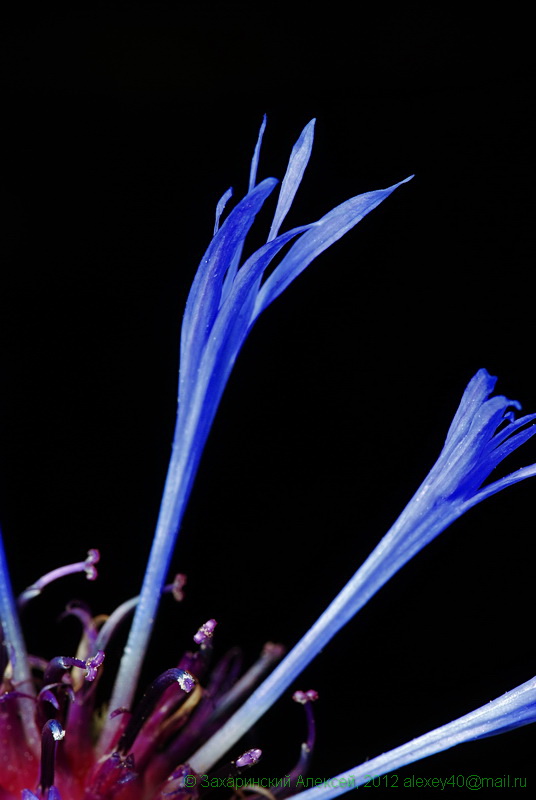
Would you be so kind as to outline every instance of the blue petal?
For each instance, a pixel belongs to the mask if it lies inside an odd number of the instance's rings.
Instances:
[[[409,177],[404,180],[386,189],[366,193],[347,200],[331,211],[311,226],[310,230],[298,240],[260,289],[252,317],[254,319],[277,297],[281,294],[296,277],[321,253],[339,239],[385,199],[399,186],[408,181]]]
[[[240,249],[257,213],[277,183],[277,179],[266,179],[249,193],[233,210],[211,242],[201,262],[194,279],[187,302],[183,320],[181,341],[179,397],[195,379],[195,375],[201,352],[208,338],[220,304],[222,284],[225,274],[232,262],[236,252]]]
[[[269,235],[268,241],[274,240],[290,208],[300,184],[311,154],[313,144],[315,119],[312,119],[304,129],[293,148],[281,187],[277,205]]]
[[[516,420],[513,414],[514,413],[505,415],[505,419],[509,419],[509,424],[496,433],[489,445],[489,452],[491,453],[494,449],[498,449],[499,445],[506,439],[511,437],[514,432],[536,418],[536,413],[523,416]]]
[[[536,424],[526,429],[519,431],[513,435],[498,447],[492,451],[487,458],[490,468],[490,472],[505,458],[536,434]],[[529,415],[529,419],[536,419],[536,414]],[[525,423],[528,421],[527,417],[524,417]]]
[[[229,199],[232,197],[233,191],[231,186],[222,196],[218,202],[216,209],[215,217],[214,236],[218,232],[220,219],[222,214]]]
[[[250,170],[250,174],[248,191],[251,192],[256,184],[256,178],[262,141],[267,122],[267,118],[265,113],[262,121],[252,159]]]
[[[456,445],[467,432],[471,424],[476,409],[480,407],[491,394],[497,382],[497,378],[489,374],[486,369],[480,369],[473,377],[467,386],[463,395],[458,409],[449,428],[445,443],[445,448]]]
[[[461,515],[470,508],[505,488],[530,477],[536,477],[536,464],[521,468],[498,480],[484,487],[466,500],[459,508]]]
[[[198,446],[206,436],[217,409],[220,399],[237,356],[250,329],[250,318],[258,287],[264,271],[280,250],[293,238],[307,230],[307,225],[289,231],[256,251],[240,269],[227,298],[219,311],[211,331],[211,335],[202,354],[196,373],[196,383],[189,400],[189,414],[194,413],[200,420],[200,426],[197,435]],[[179,425],[183,424],[181,415]],[[191,424],[189,417],[186,423]]]

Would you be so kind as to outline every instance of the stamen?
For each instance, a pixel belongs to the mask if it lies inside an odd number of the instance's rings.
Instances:
[[[297,779],[308,773],[315,741],[315,722],[311,704],[318,699],[318,693],[314,690],[307,691],[297,691],[293,694],[292,699],[303,706],[305,710],[307,723],[307,740],[301,744],[299,758],[295,765],[287,776],[285,781],[276,786],[269,792],[261,786],[253,783],[244,788],[255,791],[257,795],[251,796],[252,800],[258,800],[258,794],[273,800],[286,798],[294,793]]]
[[[97,579],[98,575],[95,565],[100,559],[100,552],[96,549],[89,549],[87,557],[85,561],[73,563],[56,569],[44,575],[33,584],[25,589],[19,596],[17,600],[18,607],[22,608],[32,599],[38,596],[47,585],[56,580],[65,576],[82,572],[86,572],[86,579],[92,581]]]
[[[217,624],[215,620],[211,619],[200,628],[192,639],[200,646],[195,652],[188,651],[184,653],[178,665],[178,667],[191,673],[199,680],[205,675],[211,659],[213,648],[211,638]]]
[[[209,773],[208,778],[209,786],[216,786],[222,781],[240,775],[244,770],[257,764],[262,755],[262,749],[254,748],[247,751],[234,761],[228,762],[218,769]]]
[[[62,740],[65,736],[65,732],[60,724],[57,720],[52,719],[47,721],[44,726],[42,732],[41,766],[40,768],[39,789],[43,796],[47,798],[47,793],[54,783],[55,762],[56,754],[57,742]]]
[[[71,667],[76,667],[86,670],[85,679],[90,682],[96,678],[98,669],[102,664],[106,654],[100,649],[95,655],[84,661],[73,657],[56,657],[50,661],[46,670],[43,678],[45,685],[53,683],[58,683],[61,679],[62,673]]]
[[[136,606],[139,600],[139,595],[124,602],[115,609],[105,622],[100,630],[94,645],[94,649],[99,649],[106,650],[110,640],[117,630],[119,626],[127,616]]]
[[[241,769],[248,767],[253,766],[260,760],[262,753],[261,749],[255,748],[247,751],[234,762],[237,768]]]
[[[142,698],[119,741],[118,751],[126,754],[130,750],[137,736],[144,724],[151,714],[160,698],[167,688],[177,682],[184,693],[190,693],[196,684],[195,680],[189,673],[177,668],[167,671],[158,677],[150,686]]]
[[[241,669],[241,652],[236,648],[227,652],[211,672],[209,681],[197,706],[193,717],[179,734],[161,754],[159,758],[153,760],[152,769],[155,784],[158,785],[168,777],[177,765],[189,761],[188,757],[194,748],[207,734],[207,726],[219,702],[220,697],[225,695],[236,681]],[[211,651],[200,648],[199,654],[203,655]],[[208,730],[213,730],[219,725],[216,721]]]
[[[210,642],[213,636],[214,631],[217,625],[216,619],[210,619],[205,623],[201,626],[193,638],[194,642],[202,646],[207,646]]]
[[[105,653],[99,650],[96,655],[85,660],[85,664],[86,674],[85,679],[89,682],[94,681],[97,676],[97,669],[101,666],[103,662],[105,657]]]
[[[258,682],[268,671],[285,653],[285,648],[280,644],[269,642],[265,645],[259,658],[250,668],[219,701],[211,718],[211,722],[220,719],[242,700],[246,696],[247,696]]]
[[[244,770],[257,764],[262,755],[262,749],[254,748],[247,751],[234,761],[229,762],[218,769],[208,774],[209,786],[215,786],[221,781],[240,775]]]
[[[302,743],[300,757],[296,765],[290,774],[290,779],[291,786],[298,775],[307,773],[316,738],[316,732],[315,721],[312,707],[312,703],[318,699],[318,693],[314,690],[308,690],[307,692],[297,691],[293,694],[292,700],[303,705],[306,713],[307,729],[307,736],[306,741]]]

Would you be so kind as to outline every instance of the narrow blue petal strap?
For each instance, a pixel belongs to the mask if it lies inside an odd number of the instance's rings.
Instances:
[[[256,184],[256,179],[262,141],[267,122],[267,118],[265,113],[260,128],[252,159],[250,170],[250,174],[248,191],[251,192]]]
[[[195,393],[192,397],[191,407],[199,410],[202,430],[208,429],[216,412],[218,404],[237,356],[250,329],[249,322],[255,299],[258,285],[264,272],[278,252],[293,238],[307,230],[307,225],[290,231],[261,247],[239,270],[229,295],[222,306],[212,329],[212,334],[206,345],[197,373]],[[192,423],[188,419],[187,426]]]
[[[524,416],[512,421],[497,433],[495,435],[490,442],[488,448],[491,454],[496,449],[500,449],[503,442],[517,439],[517,431],[530,422],[536,420],[536,413],[532,413]]]
[[[277,205],[269,235],[268,241],[275,239],[284,220],[291,206],[300,184],[311,154],[313,144],[315,119],[312,119],[305,127],[293,148],[281,187]]]
[[[347,200],[324,216],[316,223],[298,240],[260,289],[253,314],[252,321],[277,297],[281,294],[294,279],[321,253],[353,227],[367,214],[375,208],[397,188],[412,178],[410,177],[386,189],[366,193]]]
[[[277,179],[266,179],[244,198],[233,210],[213,239],[198,268],[187,301],[182,328],[180,353],[179,396],[181,396],[190,383],[195,379],[195,373],[201,352],[208,338],[220,304],[223,279],[236,253],[240,248],[260,208],[277,183]]]
[[[214,236],[218,232],[220,219],[222,214],[229,199],[232,197],[233,191],[231,186],[222,196],[218,202],[216,209],[215,217]]]
[[[488,457],[491,468],[492,470],[508,456],[536,434],[536,425],[533,425],[528,428],[518,432],[491,452]]]
[[[34,694],[34,688],[25,645],[15,602],[12,591],[11,584],[1,530],[0,532],[0,630],[3,634],[8,645],[8,652],[12,667],[14,682],[21,691],[28,695]],[[29,745],[36,752],[39,745],[39,737],[34,718],[34,705],[32,700],[24,699],[18,699],[23,726]]]
[[[491,394],[497,382],[497,378],[489,374],[486,369],[481,368],[473,377],[467,386],[462,397],[458,408],[447,433],[445,445],[455,444],[464,436],[472,422],[475,410],[479,408]]]
[[[460,515],[464,513],[469,509],[489,497],[509,486],[524,480],[530,477],[536,477],[536,464],[521,468],[498,480],[485,486],[477,492],[460,506]]]

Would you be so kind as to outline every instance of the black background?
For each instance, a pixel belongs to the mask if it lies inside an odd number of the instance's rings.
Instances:
[[[146,680],[175,662],[201,621],[218,618],[217,650],[242,643],[249,662],[267,639],[294,644],[387,530],[435,460],[465,384],[481,365],[500,377],[499,390],[534,411],[533,98],[523,20],[458,18],[451,10],[361,13],[357,22],[336,3],[319,16],[239,4],[204,4],[196,11],[171,10],[164,4],[109,3],[104,10],[48,10],[5,22],[4,31],[2,200],[4,265],[2,269],[2,523],[16,591],[56,565],[82,558],[89,546],[102,549],[99,582],[68,578],[27,609],[25,622],[30,649],[49,658],[77,646],[74,621],[55,622],[68,598],[85,598],[101,614],[138,591],[158,509],[173,429],[180,320],[190,281],[211,235],[215,203],[230,184],[240,198],[263,112],[269,115],[258,176],[282,177],[292,144],[309,118],[318,117],[313,156],[287,225],[308,223],[353,194],[389,185],[414,172],[417,176],[310,267],[259,321],[236,366],[208,443],[172,566],[190,577],[182,608],[165,601],[147,663]],[[534,484],[526,482],[478,506],[407,565],[329,645],[294,688],[318,688],[318,745],[311,776],[328,777],[463,714],[532,677],[534,664]],[[399,771],[399,778],[480,774],[519,777],[534,785],[534,731],[529,727],[498,738],[466,745]],[[297,758],[304,722],[288,695],[259,724],[251,742],[266,752],[256,775],[285,775]],[[511,469],[536,460],[532,442],[510,460]]]

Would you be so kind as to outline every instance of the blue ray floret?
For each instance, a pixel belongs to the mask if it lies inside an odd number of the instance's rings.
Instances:
[[[112,705],[129,706],[134,691],[184,510],[207,437],[221,397],[237,356],[256,318],[315,258],[354,226],[393,192],[403,181],[386,189],[366,193],[347,200],[315,222],[280,234],[279,230],[293,201],[309,159],[313,142],[314,119],[307,125],[293,149],[279,195],[267,242],[244,260],[242,256],[247,235],[258,213],[278,182],[270,177],[256,184],[260,147],[265,126],[264,119],[252,161],[248,194],[232,209],[220,228],[220,218],[231,195],[230,189],[224,194],[217,207],[215,234],[199,266],[188,297],[182,326],[177,420],[170,463],[154,540],[140,599],[112,698]],[[273,261],[287,244],[289,248],[278,263]]]
[[[529,414],[516,420],[512,408],[520,409],[519,403],[502,396],[491,396],[497,379],[481,368],[468,384],[450,428],[443,448],[436,463],[403,512],[370,555],[325,611],[284,659],[227,723],[190,759],[192,767],[203,772],[252,726],[266,711],[329,641],[402,566],[455,520],[473,506],[504,488],[536,474],[536,464],[518,470],[485,486],[481,486],[501,461],[536,433],[536,414]]]

